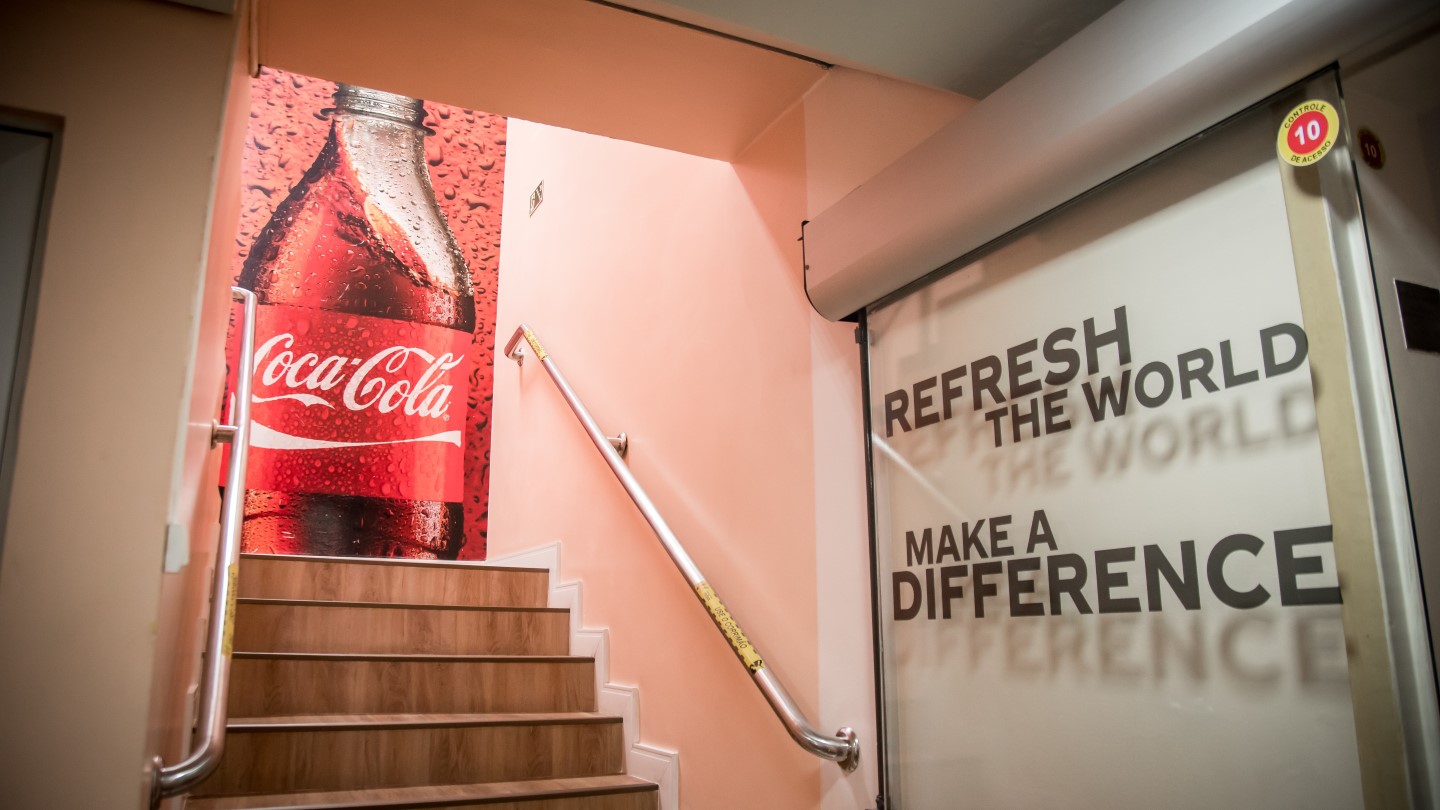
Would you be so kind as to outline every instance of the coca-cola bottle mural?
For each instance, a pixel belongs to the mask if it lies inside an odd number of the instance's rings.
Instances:
[[[256,292],[258,303],[251,441],[242,549],[251,552],[455,559],[465,545],[467,421],[477,401],[469,398],[476,331],[475,299],[466,260],[440,209],[427,162],[425,108],[419,99],[339,84],[331,108],[319,112],[329,130],[314,161],[275,208],[248,250],[237,284]],[[493,356],[493,326],[488,333]]]

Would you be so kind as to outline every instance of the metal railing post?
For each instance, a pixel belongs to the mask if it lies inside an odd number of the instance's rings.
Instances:
[[[167,767],[158,755],[153,760],[151,804],[154,808],[163,799],[190,791],[216,769],[224,749],[240,539],[242,525],[250,426],[250,415],[257,299],[251,291],[232,286],[232,296],[244,303],[240,352],[237,362],[237,380],[231,425],[212,425],[212,445],[227,441],[231,446],[220,518],[220,532],[200,688],[198,724],[199,744],[184,760]]]

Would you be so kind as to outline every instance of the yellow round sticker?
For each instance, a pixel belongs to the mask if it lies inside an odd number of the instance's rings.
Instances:
[[[1295,107],[1284,118],[1277,137],[1277,149],[1281,159],[1291,166],[1307,166],[1324,157],[1333,147],[1340,132],[1338,114],[1333,105],[1323,100],[1309,100]]]

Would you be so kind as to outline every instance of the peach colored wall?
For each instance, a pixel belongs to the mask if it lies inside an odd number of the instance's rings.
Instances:
[[[836,66],[805,97],[803,107],[806,131],[806,216],[813,218],[975,104],[973,99],[949,92],[895,80]]]
[[[530,323],[605,430],[629,432],[631,468],[763,654],[808,712],[816,712],[815,554],[807,303],[799,279],[798,224],[804,213],[803,129],[792,115],[738,166],[511,119],[501,262],[500,333],[505,337],[522,319]],[[792,743],[533,358],[522,367],[507,363],[497,366],[492,494],[492,557],[561,539],[564,549],[562,578],[586,582],[586,623],[612,628],[611,680],[641,686],[642,741],[681,751],[681,796],[687,810],[817,806],[819,763]],[[530,217],[528,195],[543,179],[545,203]]]
[[[851,324],[832,323],[811,312],[810,343],[817,549],[815,575],[818,583],[819,695],[819,715],[854,724],[868,755],[857,772],[848,776],[833,767],[821,769],[823,810],[855,810],[872,807],[878,788],[868,560],[868,544],[859,353]],[[805,120],[807,216],[814,216],[975,103],[958,95],[836,67],[806,96],[801,113]]]
[[[522,367],[502,362],[497,369],[491,553],[495,557],[560,540],[564,546],[562,579],[586,582],[586,623],[611,629],[613,680],[641,686],[642,741],[680,751],[682,804],[688,810],[758,806],[793,809],[821,807],[837,810],[872,807],[876,784],[859,372],[852,325],[825,322],[810,308],[802,287],[799,226],[813,198],[839,196],[968,106],[958,96],[838,70],[780,119],[733,165],[511,119],[498,332],[504,339],[521,320],[529,322],[606,431],[630,434],[630,467],[808,715],[827,733],[847,722],[861,728],[867,759],[852,777],[802,752],[788,739],[533,357]],[[530,216],[529,192],[543,179],[544,203]]]
[[[0,29],[0,104],[64,117],[58,172],[41,274],[30,364],[20,414],[16,462],[0,574],[0,803],[9,808],[136,808],[141,806],[166,524],[175,517],[185,442],[194,435],[188,417],[192,380],[209,221],[226,85],[235,45],[236,18],[169,4],[134,0],[54,0],[6,4]]]

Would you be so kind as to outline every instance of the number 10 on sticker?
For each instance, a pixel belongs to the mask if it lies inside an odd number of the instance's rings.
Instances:
[[[1309,100],[1295,107],[1284,118],[1277,137],[1277,150],[1282,161],[1295,166],[1310,165],[1326,155],[1334,145],[1339,129],[1338,113],[1333,105],[1321,100]]]

